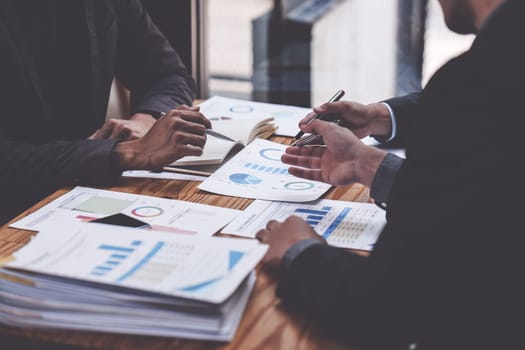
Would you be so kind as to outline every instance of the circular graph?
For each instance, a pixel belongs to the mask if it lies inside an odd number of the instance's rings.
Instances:
[[[283,152],[282,150],[278,149],[263,149],[259,151],[260,156],[266,159],[274,161],[281,161],[281,156]]]
[[[144,206],[142,207],[138,207],[132,210],[132,214],[139,217],[153,217],[160,216],[164,212],[162,208],[150,206]]]
[[[314,184],[307,182],[297,181],[299,182],[294,182],[286,183],[284,186],[286,189],[295,191],[299,191],[306,190],[310,189],[314,187]]]
[[[229,176],[230,180],[235,183],[240,184],[251,184],[255,185],[260,183],[263,181],[262,180],[254,176],[247,174],[240,173],[236,173]]]
[[[253,111],[254,110],[253,107],[252,107],[248,105],[240,105],[238,106],[234,106],[230,108],[230,111],[234,113],[249,113]]]

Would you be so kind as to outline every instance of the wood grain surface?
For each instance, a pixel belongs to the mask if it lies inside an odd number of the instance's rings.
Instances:
[[[147,349],[151,350],[172,349],[190,350],[207,349],[313,349],[351,349],[346,345],[335,341],[319,327],[310,321],[286,309],[275,296],[276,280],[274,276],[259,265],[257,271],[257,282],[235,337],[231,343],[219,343],[155,337],[121,335],[75,331],[58,331],[18,329],[0,325],[0,349]],[[117,191],[162,197],[238,209],[245,209],[253,200],[248,199],[215,195],[197,189],[199,182],[129,178],[122,177],[115,186],[102,188]],[[8,228],[9,223],[0,228],[0,258],[9,255],[27,243],[35,233],[33,232]],[[323,198],[365,202],[370,201],[368,188],[357,183],[349,186],[332,188]],[[63,188],[41,201],[11,221],[17,220],[35,211],[72,188]],[[287,140],[282,138],[273,138],[280,143]]]

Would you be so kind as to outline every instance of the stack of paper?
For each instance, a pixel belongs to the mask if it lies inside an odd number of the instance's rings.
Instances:
[[[237,239],[188,237],[161,232],[150,231],[146,234],[140,230],[97,224],[80,223],[65,227],[59,223],[49,223],[30,243],[3,262],[0,274],[0,323],[22,327],[84,330],[227,341],[233,338],[255,281],[253,270],[268,248],[254,240]]]

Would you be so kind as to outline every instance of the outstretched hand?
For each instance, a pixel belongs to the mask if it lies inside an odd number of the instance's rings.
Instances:
[[[335,185],[344,185],[357,182],[370,186],[377,169],[386,155],[384,151],[364,145],[357,136],[347,129],[338,126],[331,122],[315,120],[307,126],[309,131],[322,136],[325,146],[320,146],[288,147],[281,159],[283,162],[292,166],[289,170],[290,174],[307,179],[326,182]]]

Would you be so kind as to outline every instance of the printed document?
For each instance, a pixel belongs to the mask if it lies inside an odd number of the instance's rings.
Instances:
[[[48,220],[60,220],[65,223],[85,222],[118,213],[122,213],[150,225],[152,230],[200,236],[211,236],[232,220],[239,212],[238,210],[169,199],[82,187],[77,187],[33,213],[12,224],[14,228],[39,231]]]
[[[385,212],[374,204],[368,203],[349,202],[323,199],[315,202],[297,204],[299,203],[274,202],[259,200],[255,201],[241,214],[222,230],[223,233],[246,237],[254,237],[258,231],[265,228],[268,221],[275,220],[282,222],[291,215],[302,217],[316,232],[327,240],[328,244],[339,247],[363,250],[371,250],[386,223]]]
[[[281,162],[281,156],[287,146],[266,140],[256,139],[217,170],[207,179],[198,186],[199,189],[214,193],[230,196],[259,199],[298,202],[312,201],[317,199],[331,188],[330,184],[298,178],[288,173],[288,166]]]
[[[214,96],[199,105],[201,112],[213,122],[215,120],[230,120],[250,119],[263,117],[273,117],[278,128],[275,132],[276,135],[294,137],[299,131],[298,124],[308,113],[312,112],[312,108],[307,108],[285,105],[256,102],[252,101]]]
[[[152,231],[148,232],[129,228],[114,227],[101,224],[77,223],[66,227],[59,222],[49,221],[40,233],[28,244],[13,254],[14,260],[6,265],[6,267],[79,280],[115,285],[218,304],[224,302],[255,267],[267,251],[267,246],[253,240],[213,237],[192,237]]]

